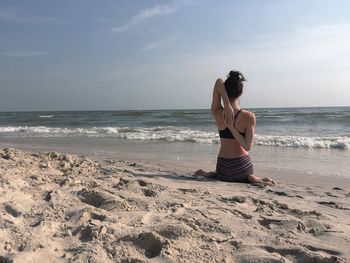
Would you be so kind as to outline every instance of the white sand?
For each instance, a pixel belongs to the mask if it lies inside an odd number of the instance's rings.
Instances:
[[[323,181],[314,176],[305,181],[287,175],[279,177],[279,186],[269,187],[221,182],[193,176],[186,171],[179,172],[175,167],[154,166],[117,160],[95,161],[87,158],[53,152],[31,153],[13,149],[2,149],[0,153],[0,263],[19,262],[245,262],[350,262],[350,192],[348,179],[332,178]]]

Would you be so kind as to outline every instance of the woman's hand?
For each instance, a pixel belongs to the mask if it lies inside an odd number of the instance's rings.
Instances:
[[[224,120],[227,119],[227,123],[234,123],[235,117],[235,113],[231,105],[229,104],[224,107]]]
[[[226,91],[224,82],[221,78],[217,79],[214,89],[216,88],[223,101],[224,107],[224,112],[223,110],[224,115],[228,118],[230,122],[233,122],[234,120],[234,111],[231,105]],[[221,100],[220,103],[221,105]]]
[[[234,112],[231,106],[230,107],[232,111],[232,115],[230,111],[231,110],[225,111],[225,108],[224,111],[223,115],[224,119],[224,124],[229,128],[233,128],[234,130]]]

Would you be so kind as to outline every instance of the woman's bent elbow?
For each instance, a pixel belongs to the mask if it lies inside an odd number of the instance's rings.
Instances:
[[[244,147],[243,147],[246,151],[250,151],[252,149],[252,145],[248,145]]]
[[[221,108],[223,107],[211,107],[211,113],[214,114],[223,109]]]

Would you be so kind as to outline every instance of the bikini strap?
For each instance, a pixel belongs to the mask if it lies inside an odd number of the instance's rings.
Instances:
[[[235,116],[236,119],[237,117],[242,110],[242,107],[237,113]]]

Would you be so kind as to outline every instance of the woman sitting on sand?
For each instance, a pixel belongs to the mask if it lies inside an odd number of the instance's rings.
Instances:
[[[254,175],[253,166],[248,152],[253,147],[254,131],[256,123],[256,119],[254,113],[240,108],[238,100],[242,93],[244,77],[239,71],[231,71],[224,82],[222,79],[217,79],[214,87],[212,100],[211,111],[215,119],[219,132],[221,147],[217,158],[216,173],[207,173],[207,176],[214,177],[224,181],[248,183],[261,183],[274,186],[275,182],[270,178],[261,178]],[[225,106],[223,108],[221,104],[221,97]]]

